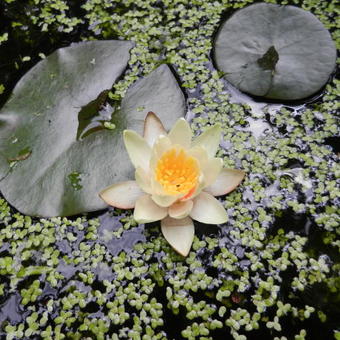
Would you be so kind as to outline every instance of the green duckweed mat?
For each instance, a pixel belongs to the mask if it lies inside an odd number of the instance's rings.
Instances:
[[[174,252],[163,238],[158,224],[136,225],[130,211],[108,210],[89,215],[64,218],[39,219],[21,215],[0,198],[0,339],[198,339],[203,340],[242,339],[340,339],[340,301],[339,174],[339,126],[336,116],[340,83],[335,75],[320,93],[304,102],[279,104],[255,101],[231,88],[216,69],[212,61],[212,47],[215,34],[223,18],[254,1],[156,0],[89,0],[85,1],[47,0],[3,0],[0,5],[0,105],[4,104],[15,84],[30,67],[56,49],[77,41],[105,39],[123,39],[135,42],[128,69],[110,93],[110,101],[119,101],[130,85],[164,62],[171,66],[186,96],[188,113],[186,117],[197,134],[211,124],[219,122],[223,125],[223,139],[218,155],[224,159],[225,166],[245,169],[247,175],[241,186],[223,199],[229,216],[229,223],[219,226],[196,224],[196,234],[192,250],[187,258],[182,258]],[[337,1],[277,1],[277,3],[295,5],[314,13],[330,31],[338,48],[340,43]]]

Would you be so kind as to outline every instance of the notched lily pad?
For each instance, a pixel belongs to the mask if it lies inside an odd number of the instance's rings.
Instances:
[[[258,64],[262,69],[267,70],[275,71],[275,68],[278,61],[279,60],[279,56],[274,46],[271,46],[265,54],[260,58],[257,61]]]
[[[101,114],[102,110],[102,106],[107,98],[109,90],[105,90],[99,94],[97,98],[84,106],[83,106],[78,115],[78,119],[79,123],[77,133],[77,140],[81,139],[92,133],[99,131],[105,128],[103,123],[111,118],[111,114],[108,116],[104,116]]]
[[[313,14],[293,6],[283,6],[261,3],[252,5],[238,11],[222,24],[215,41],[215,59],[218,69],[225,73],[225,78],[242,91],[257,96],[263,96],[270,99],[287,100],[293,100],[302,99],[314,94],[323,87],[328,80],[335,67],[336,59],[336,48],[329,32]]]
[[[134,171],[124,147],[122,133],[123,129],[132,129],[142,133],[144,119],[148,111],[156,111],[168,129],[185,113],[185,103],[183,94],[169,68],[164,64],[145,78],[138,81],[129,89],[120,106],[111,117],[104,117],[104,128],[97,131],[91,131],[91,124],[98,119],[97,110],[101,106],[103,97],[126,68],[132,43],[121,41],[95,41],[76,44],[58,50],[31,69],[17,84],[10,99],[0,112],[0,189],[5,198],[23,214],[39,216],[66,216],[103,209],[106,205],[97,194],[104,188],[116,182],[132,178]],[[15,166],[10,168],[10,159],[16,160]],[[29,154],[23,154],[21,150],[29,150]]]

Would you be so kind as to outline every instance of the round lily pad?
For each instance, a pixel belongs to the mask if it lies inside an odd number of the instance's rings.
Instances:
[[[168,129],[185,111],[185,102],[183,94],[168,66],[163,65],[144,78],[132,85],[120,104],[120,108],[100,115],[111,117],[103,123],[98,117],[92,117],[99,110],[105,111],[102,104],[113,84],[120,76],[127,66],[133,44],[125,41],[93,41],[76,44],[58,50],[32,68],[17,84],[10,99],[0,112],[0,190],[7,201],[24,214],[47,217],[54,216],[66,216],[103,209],[107,205],[97,196],[100,191],[113,183],[133,178],[134,169],[125,150],[122,135],[123,129],[133,129],[142,134],[144,119],[148,111],[155,111]]]
[[[222,24],[215,41],[215,59],[218,69],[224,72],[227,80],[240,90],[256,96],[261,96],[272,99],[293,100],[305,98],[317,92],[328,80],[335,67],[336,59],[336,49],[329,32],[317,18],[309,12],[293,6],[281,6],[272,4],[260,3],[242,9],[233,14],[227,21]]]

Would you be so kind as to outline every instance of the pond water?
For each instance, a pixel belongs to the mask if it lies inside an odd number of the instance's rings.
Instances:
[[[339,172],[338,157],[339,129],[335,115],[338,108],[339,82],[335,73],[327,86],[314,96],[303,101],[287,103],[269,102],[243,94],[226,82],[215,68],[212,58],[212,42],[221,21],[236,10],[253,1],[125,1],[87,1],[81,4],[76,1],[41,1],[38,6],[32,1],[13,0],[0,4],[0,35],[8,32],[8,41],[0,45],[0,82],[5,88],[0,97],[0,107],[5,103],[17,81],[42,58],[57,49],[82,40],[99,39],[118,39],[133,40],[137,45],[132,52],[130,65],[105,102],[113,108],[136,77],[140,78],[165,61],[171,66],[186,96],[187,118],[197,135],[208,125],[219,122],[223,127],[223,136],[218,153],[226,167],[245,169],[247,177],[240,187],[222,199],[230,219],[225,225],[215,226],[195,223],[196,235],[190,255],[186,259],[176,254],[161,236],[158,224],[139,225],[133,220],[131,212],[112,209],[66,218],[40,219],[22,215],[0,198],[0,339],[170,339],[340,339],[339,222]],[[335,1],[318,3],[308,0],[288,2],[312,11],[332,32],[335,40]],[[75,190],[81,190],[81,173],[70,173],[69,178]]]

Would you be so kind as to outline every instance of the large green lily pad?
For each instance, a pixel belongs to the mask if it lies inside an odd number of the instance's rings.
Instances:
[[[313,14],[293,6],[282,6],[271,4],[260,3],[245,8],[238,11],[233,15],[221,26],[215,41],[215,60],[218,68],[225,73],[225,78],[240,90],[256,96],[262,96],[273,99],[294,100],[305,98],[317,92],[328,80],[335,67],[336,57],[336,49],[329,32]]]
[[[93,107],[96,102],[112,85],[126,68],[132,43],[120,41],[98,41],[75,44],[69,47],[60,49],[32,68],[17,84],[11,98],[0,112],[0,178],[0,189],[5,198],[23,214],[43,216],[66,216],[98,210],[106,207],[105,203],[98,197],[98,192],[115,182],[133,178],[133,168],[125,150],[122,138],[122,130],[129,128],[142,133],[143,121],[148,111],[155,111],[168,129],[185,112],[185,103],[183,94],[169,68],[164,64],[145,78],[136,82],[128,91],[121,104],[121,109],[113,114],[111,121],[116,127],[112,129],[105,129],[89,134],[83,138],[79,138],[79,119],[83,115],[84,108]]]

